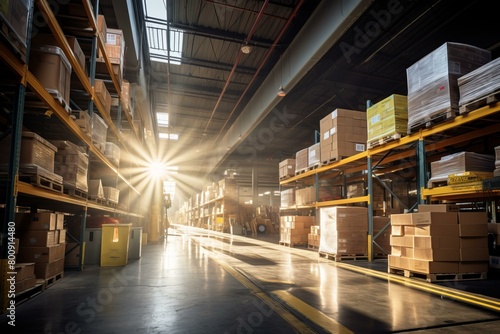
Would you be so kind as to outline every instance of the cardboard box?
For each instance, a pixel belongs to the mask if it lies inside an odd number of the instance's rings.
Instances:
[[[70,100],[70,90],[71,74],[72,68],[67,58],[62,49],[57,46],[45,45],[32,45],[30,49],[30,55],[29,70],[40,82],[46,90],[54,96],[61,98],[66,106],[69,106]]]
[[[308,160],[309,162],[308,153],[309,149],[307,148],[306,148],[296,152],[296,156],[295,160],[296,164],[295,171],[297,172],[302,171],[308,168]]]
[[[320,151],[321,161],[325,164],[334,161],[339,160],[343,157],[351,156],[366,150],[366,113],[361,111],[342,109],[339,108],[328,114],[320,120]]]
[[[388,255],[388,266],[391,268],[396,268],[401,269],[410,270],[411,267],[410,264],[411,259],[407,257],[400,256]]]
[[[293,176],[295,175],[296,161],[295,159],[285,159],[279,163],[279,179],[284,178],[289,176]]]
[[[55,213],[45,212],[43,213],[17,213],[16,216],[17,227],[21,230],[56,230],[57,225],[58,217]]]
[[[459,225],[446,224],[440,225],[434,225],[422,225],[416,226],[415,231],[415,236],[459,236]]]
[[[35,231],[29,230],[22,233],[20,237],[20,247],[48,247],[56,245],[55,242],[55,231]]]
[[[487,214],[486,212],[459,212],[458,215],[458,220],[459,224],[486,224],[488,223],[488,219]]]
[[[76,59],[80,66],[85,72],[86,68],[86,64],[85,55],[81,48],[81,47],[77,39],[73,36],[65,36],[68,43]],[[57,46],[58,44],[56,37],[52,34],[37,33],[32,39],[32,45],[46,45]]]
[[[404,225],[412,225],[412,219],[411,214],[391,214],[390,218],[391,220],[391,225],[395,226]]]
[[[37,134],[32,132],[23,131],[22,134],[20,160],[20,164],[32,164],[40,167],[51,173],[54,173],[55,153],[57,152],[57,148],[48,141]],[[0,141],[0,162],[5,163],[9,162],[11,140],[11,136],[10,134]]]
[[[96,79],[94,83],[94,89],[95,95],[99,100],[104,107],[105,110],[108,115],[110,114],[111,106],[111,96],[103,80]]]
[[[393,246],[406,247],[413,248],[414,246],[414,236],[397,236],[391,235],[390,238],[390,245]]]
[[[104,186],[102,187],[104,195],[104,199],[110,202],[117,204],[119,200],[119,190],[115,188],[107,186]]]
[[[320,143],[318,143],[311,145],[308,149],[308,167],[313,167],[319,165],[320,163],[321,158],[320,157]]]
[[[414,253],[413,257],[414,259],[434,261],[459,261],[461,256],[460,250],[457,248],[414,248]]]
[[[35,263],[35,274],[37,278],[42,279],[46,279],[51,278],[64,272],[64,259],[60,259],[53,262],[45,263]]]
[[[462,237],[487,237],[488,233],[488,228],[486,223],[482,223],[484,224],[459,224],[459,235]]]
[[[460,238],[457,236],[414,236],[414,247],[417,248],[433,249],[444,248],[453,248],[460,249]]]
[[[21,281],[30,277],[34,275],[34,271],[35,265],[34,263],[16,263],[14,269],[15,267],[16,275],[16,282]]]
[[[107,32],[107,26],[104,15],[98,15],[97,22],[97,26],[98,32],[104,44],[105,42],[106,44]]]
[[[487,247],[483,247],[485,248],[474,248],[460,249],[460,261],[482,261],[487,262],[489,259],[489,252]]]
[[[453,212],[421,212],[417,213],[411,213],[412,223],[414,225],[427,225],[431,224],[434,225],[456,225],[458,221],[457,220],[457,214]]]
[[[56,245],[58,246],[42,247],[22,247],[20,248],[17,260],[21,262],[31,262],[35,263],[42,262],[53,262],[60,259],[64,258],[65,254],[65,245]]]
[[[434,261],[426,260],[410,259],[410,270],[416,272],[427,274],[439,274],[458,273],[459,269],[458,262],[454,261]]]

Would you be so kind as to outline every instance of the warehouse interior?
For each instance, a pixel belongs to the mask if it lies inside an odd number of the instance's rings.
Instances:
[[[2,326],[10,327],[17,311],[18,326],[29,332],[204,332],[315,333],[344,332],[495,332],[499,322],[500,232],[498,221],[500,185],[500,103],[500,46],[494,14],[485,1],[477,0],[462,6],[448,0],[332,0],[140,0],[25,0],[0,4],[0,73],[0,211],[2,215],[1,266]],[[362,304],[374,296],[378,299],[368,311]],[[142,309],[127,310],[130,298]],[[100,304],[86,309],[95,295]],[[357,284],[360,296],[349,295]]]

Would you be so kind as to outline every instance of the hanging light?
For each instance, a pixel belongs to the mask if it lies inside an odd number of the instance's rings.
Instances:
[[[284,89],[282,85],[280,85],[278,92],[277,96],[278,94],[278,96],[282,97],[286,96],[286,91]]]
[[[277,94],[279,97],[283,97],[286,96],[286,93],[283,87],[283,65],[282,60],[280,55],[280,69],[281,83]]]
[[[251,52],[252,48],[252,47],[248,45],[248,42],[245,42],[245,44],[241,46],[241,52],[245,54],[249,54]]]

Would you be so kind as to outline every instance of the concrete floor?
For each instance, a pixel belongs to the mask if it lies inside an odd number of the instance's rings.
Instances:
[[[282,246],[277,243],[276,235],[262,235],[255,238],[218,234],[196,229],[170,230],[167,241],[143,247],[141,259],[132,261],[125,267],[110,267],[88,266],[82,271],[66,271],[65,276],[47,289],[16,307],[16,328],[10,327],[4,314],[0,319],[1,332],[26,333],[308,333],[500,333],[500,280],[468,281],[436,284],[387,274],[384,260],[375,262],[351,261],[335,262],[319,256],[317,251]],[[484,295],[478,295],[475,290],[481,291]]]

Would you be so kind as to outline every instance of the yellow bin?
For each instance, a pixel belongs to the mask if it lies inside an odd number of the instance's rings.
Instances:
[[[100,266],[123,266],[127,265],[130,239],[130,233],[132,224],[103,224],[102,227],[101,254]]]

